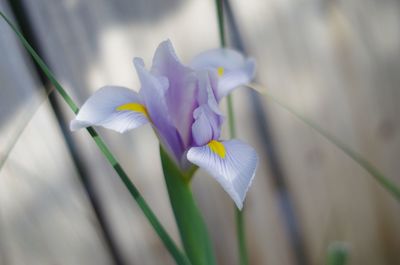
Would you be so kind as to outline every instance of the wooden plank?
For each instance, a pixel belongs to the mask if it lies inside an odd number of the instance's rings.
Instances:
[[[396,25],[399,15],[392,0],[378,6],[373,0],[367,5],[354,1],[338,5],[323,5],[318,1],[299,2],[286,1],[255,2],[246,4],[235,2],[235,9],[251,53],[258,58],[260,79],[275,94],[310,117],[344,141],[364,154],[394,180],[398,177],[398,126],[397,85],[398,59],[394,55],[398,51]],[[158,3],[115,1],[111,4],[105,1],[68,1],[56,2],[44,1],[26,2],[46,56],[56,73],[81,102],[95,89],[105,84],[117,84],[137,88],[137,80],[131,66],[131,57],[141,55],[149,62],[157,43],[170,36],[184,61],[202,49],[217,46],[217,36],[212,3],[193,1],[187,3],[177,2],[162,6]],[[330,144],[282,110],[267,104],[272,116],[275,135],[301,218],[313,264],[323,263],[327,244],[333,240],[344,240],[351,244],[353,264],[398,264],[399,229],[394,225],[399,221],[398,206],[366,173]],[[97,154],[88,138],[79,138],[94,177],[99,179],[99,189],[102,193],[126,256],[133,262],[158,263],[167,254],[118,181],[113,180],[113,173]],[[248,221],[252,261],[256,264],[292,264],[293,260],[283,230],[274,192],[264,175],[268,175],[268,165],[263,164],[249,195]],[[155,165],[157,144],[149,129],[144,128],[124,136],[103,132],[112,143],[112,147],[170,231],[177,237],[163,185],[159,165]],[[212,232],[221,263],[230,264],[235,263],[234,225],[229,217],[233,216],[231,203],[212,179],[199,175],[195,181],[195,190]],[[248,118],[249,108],[241,93],[236,99],[240,135],[258,148],[258,140],[253,130],[254,122]],[[381,23],[387,31],[381,31],[373,25]],[[201,20],[192,19],[202,13]],[[160,250],[156,256],[154,249]]]

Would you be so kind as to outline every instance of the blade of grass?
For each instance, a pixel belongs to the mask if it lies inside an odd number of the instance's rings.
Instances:
[[[400,202],[400,188],[381,172],[371,163],[367,160],[360,154],[353,150],[348,146],[332,135],[323,129],[315,123],[306,117],[299,113],[283,102],[276,98],[265,90],[262,94],[266,96],[278,105],[286,110],[290,113],[313,129],[321,135],[327,140],[341,150],[350,157],[354,161],[364,169],[384,188]]]
[[[239,255],[239,265],[248,265],[248,255],[246,245],[245,227],[244,212],[244,206],[242,211],[235,207],[235,211],[236,229],[238,245]],[[216,6],[219,32],[220,44],[221,47],[226,47],[225,29],[224,18],[224,0],[216,0],[215,2]],[[229,133],[230,138],[236,138],[236,130],[232,95],[228,93],[227,98],[227,106]]]
[[[112,166],[130,193],[134,200],[135,200],[162,241],[167,249],[175,260],[178,265],[186,265],[190,264],[189,260],[177,246],[161,224],[138,190],[104,142],[93,127],[88,127],[87,130],[90,135],[108,161]],[[79,110],[76,104],[55,78],[54,75],[24,37],[8,18],[0,11],[0,15],[12,29],[26,49],[40,68],[74,113],[77,114]]]

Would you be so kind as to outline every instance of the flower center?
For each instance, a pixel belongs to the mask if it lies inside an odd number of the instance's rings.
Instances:
[[[148,118],[149,118],[146,107],[144,105],[137,103],[126,103],[116,108],[117,111],[130,111],[142,113],[144,115]]]
[[[225,71],[223,67],[218,67],[217,69],[217,73],[220,78],[224,73],[224,71]]]
[[[225,158],[226,154],[226,150],[224,146],[221,142],[215,140],[211,140],[208,144],[208,145],[212,152],[216,153],[219,157],[224,158]]]

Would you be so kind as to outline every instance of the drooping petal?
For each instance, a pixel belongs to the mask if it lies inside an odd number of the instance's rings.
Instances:
[[[219,77],[219,81],[217,97],[218,101],[234,89],[239,86],[247,84],[254,78],[255,70],[255,61],[251,58],[246,58],[240,53],[232,49],[220,48],[203,52],[194,58],[191,65],[194,69],[212,69]]]
[[[219,142],[214,140],[206,145],[199,147],[193,147],[188,151],[187,156],[188,160],[194,164],[205,170],[218,181],[223,188],[230,196],[234,201],[238,208],[241,209],[247,192],[255,175],[256,169],[258,162],[258,157],[254,149],[248,145],[238,140],[231,140]]]
[[[114,130],[121,133],[135,128],[147,123],[148,122],[146,109],[139,96],[136,92],[127,88],[116,86],[106,86],[97,91],[84,103],[75,119],[70,122],[70,129],[73,131],[90,126],[100,126]]]
[[[145,69],[144,66],[143,60],[139,58],[134,58],[134,64],[141,83],[140,95],[146,105],[148,114],[162,143],[166,148],[166,149],[175,159],[179,163],[184,152],[184,149],[177,130],[173,125],[166,101],[166,95],[169,84],[168,79],[163,76],[158,76],[154,75]]]
[[[224,74],[220,78],[218,88],[218,99],[220,100],[228,94],[234,89],[242,85],[245,85],[251,82],[254,77],[255,71],[255,61],[252,59],[248,59],[242,66],[241,68],[234,69],[230,70],[226,70]]]
[[[158,76],[165,76],[169,82],[169,86],[166,92],[166,102],[172,122],[178,131],[182,141],[185,147],[188,147],[191,141],[191,125],[193,122],[193,118],[192,114],[196,106],[195,98],[197,78],[194,70],[183,65],[179,60],[170,41],[166,40],[159,45],[154,56],[151,71],[154,74]]]

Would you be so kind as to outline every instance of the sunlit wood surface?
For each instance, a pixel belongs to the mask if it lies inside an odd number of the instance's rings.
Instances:
[[[400,185],[400,89],[400,6],[397,0],[299,1],[290,0],[244,1],[231,1],[234,14],[248,53],[257,59],[258,66],[257,79],[269,92],[312,120],[363,155],[391,179]],[[100,233],[50,105],[44,99],[43,88],[31,63],[6,25],[0,21],[0,150],[2,159],[22,131],[0,173],[0,264],[113,264]],[[187,62],[199,51],[219,46],[214,1],[80,0],[22,0],[41,53],[63,85],[80,105],[94,91],[104,85],[113,84],[138,89],[139,85],[132,63],[133,56],[141,56],[149,66],[154,50],[162,40],[170,37],[182,61]],[[400,204],[378,185],[367,173],[333,145],[286,111],[260,95],[269,119],[273,138],[298,218],[309,263],[313,265],[324,264],[327,246],[334,241],[345,241],[350,250],[350,265],[400,264]],[[284,265],[297,264],[280,209],[277,195],[271,180],[271,169],[265,154],[255,118],[248,90],[240,89],[234,96],[239,137],[255,147],[262,158],[246,203],[247,237],[251,264]],[[90,178],[94,179],[115,238],[127,264],[174,264],[160,241],[113,171],[84,130],[72,134]],[[163,180],[158,155],[158,144],[149,126],[122,135],[99,128],[114,153],[174,239],[179,241]],[[213,179],[200,171],[194,181],[194,191],[206,219],[220,264],[237,264],[233,203]],[[64,107],[65,123],[73,118],[72,113]],[[0,0],[0,9],[9,11],[4,0]]]

